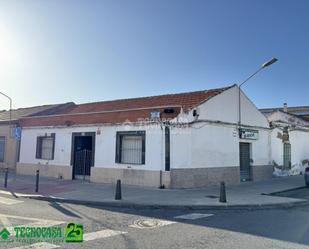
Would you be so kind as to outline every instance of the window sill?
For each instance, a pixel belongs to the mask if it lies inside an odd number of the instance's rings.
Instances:
[[[139,164],[135,163],[137,164],[131,163],[120,163],[118,162],[115,164],[125,166],[131,167],[129,166],[143,166],[146,164]]]

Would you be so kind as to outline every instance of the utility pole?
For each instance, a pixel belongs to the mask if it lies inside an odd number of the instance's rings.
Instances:
[[[9,121],[10,127],[11,129],[12,121],[12,98],[5,94],[1,92],[0,93],[0,94],[8,99],[9,99],[10,107],[9,113],[10,111],[9,116],[10,114]]]

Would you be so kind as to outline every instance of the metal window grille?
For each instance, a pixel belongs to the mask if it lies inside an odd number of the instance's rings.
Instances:
[[[121,163],[136,164],[142,164],[142,147],[143,137],[141,136],[131,136],[133,135],[128,136],[124,135],[123,137],[122,135],[121,152]]]
[[[53,149],[53,138],[51,137],[44,137],[42,138],[41,153],[42,159],[47,159],[51,160],[52,159]]]
[[[75,157],[75,170],[74,174],[77,175],[81,175],[85,176],[83,177],[84,181],[86,176],[90,176],[90,171],[92,160],[92,152],[91,150],[83,149],[85,150],[78,151],[76,152]]]

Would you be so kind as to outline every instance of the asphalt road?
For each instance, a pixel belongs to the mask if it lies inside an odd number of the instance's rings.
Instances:
[[[169,210],[155,209],[137,210],[117,208],[103,208],[70,204],[52,203],[13,197],[8,195],[0,194],[0,221],[3,227],[33,223],[49,225],[58,224],[64,225],[69,222],[73,222],[83,224],[85,241],[81,243],[63,243],[56,245],[46,243],[43,247],[35,244],[30,248],[42,248],[46,249],[53,248],[144,248],[221,248],[242,248],[246,249],[255,248],[261,249],[266,248],[309,248],[309,206],[286,209],[233,211],[205,210]],[[284,196],[309,198],[309,189],[301,189],[290,193],[285,191]],[[29,248],[24,244],[5,243],[0,237],[0,248]],[[178,217],[184,215],[189,215],[189,217]]]

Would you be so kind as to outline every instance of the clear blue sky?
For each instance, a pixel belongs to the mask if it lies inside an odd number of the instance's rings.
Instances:
[[[280,60],[253,79],[243,89],[258,107],[280,106],[286,101],[290,105],[309,105],[309,1],[303,0],[232,0],[221,1],[217,0],[102,0],[98,1],[56,0],[50,1],[0,0],[0,90],[13,97],[15,107],[19,107],[73,101],[77,103],[206,89],[228,85],[240,82],[253,72],[265,61],[275,56]],[[0,98],[0,109],[8,109],[8,103],[4,98]]]

